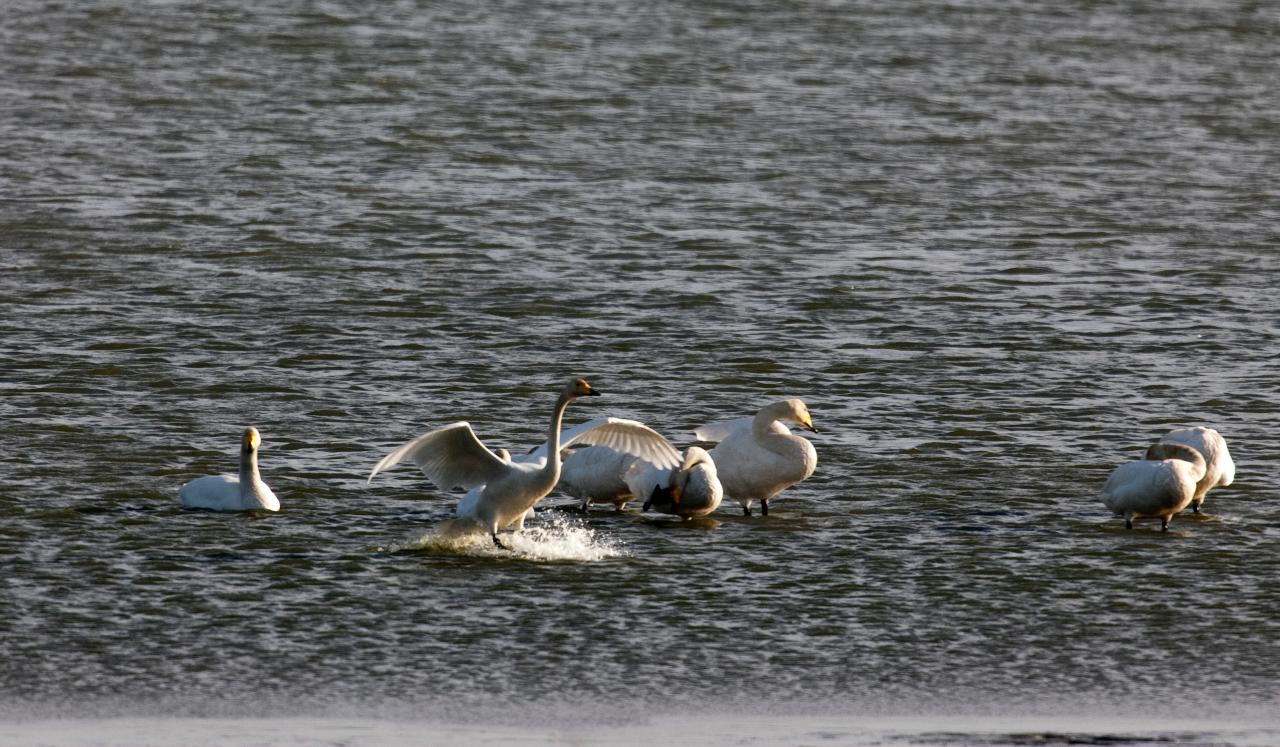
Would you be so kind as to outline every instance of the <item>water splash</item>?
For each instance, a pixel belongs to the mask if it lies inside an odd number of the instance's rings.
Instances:
[[[487,533],[459,520],[448,520],[438,524],[425,534],[397,548],[398,550],[446,555],[461,555],[478,557],[515,558],[540,562],[554,562],[569,561],[594,562],[628,555],[619,542],[584,525],[579,518],[557,514],[543,515],[525,525],[524,529],[514,534],[499,534],[507,549],[496,547]]]

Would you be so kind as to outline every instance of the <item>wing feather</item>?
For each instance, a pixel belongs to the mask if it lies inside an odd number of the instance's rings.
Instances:
[[[439,489],[448,490],[457,487],[469,489],[486,484],[506,474],[512,467],[480,442],[467,422],[460,421],[425,434],[395,449],[375,465],[369,476],[369,482],[379,472],[389,468],[406,459],[412,461]]]
[[[754,417],[745,417],[727,421],[719,421],[707,424],[695,429],[694,433],[697,440],[705,442],[720,442],[725,440],[735,433],[744,430],[750,430]]]
[[[605,446],[669,469],[679,465],[681,457],[679,452],[659,433],[637,421],[610,417],[591,420],[561,432],[561,449],[576,445],[594,445]],[[528,457],[545,460],[549,444],[544,443]]]

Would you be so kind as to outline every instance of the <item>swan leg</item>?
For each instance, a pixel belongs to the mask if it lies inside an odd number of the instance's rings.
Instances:
[[[768,516],[769,512],[767,499],[761,499],[761,516]]]
[[[1193,502],[1192,507],[1193,513],[1200,513],[1201,502]]]
[[[751,509],[749,505],[743,505],[743,512],[744,516],[749,516],[753,515]]]
[[[1132,520],[1132,516],[1129,514],[1125,514],[1125,523],[1126,529],[1133,529]]]
[[[1165,516],[1161,516],[1161,529],[1164,533],[1168,531],[1169,521],[1169,517]]]
[[[501,542],[499,538],[496,530],[491,532],[491,537],[494,544],[498,548],[506,550],[510,548],[505,545]]]

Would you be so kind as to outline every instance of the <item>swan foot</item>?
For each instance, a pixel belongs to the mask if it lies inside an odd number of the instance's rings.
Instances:
[[[1199,514],[1200,512],[1200,508],[1201,504],[1199,503],[1193,503],[1192,506],[1193,513]]]
[[[495,546],[501,549],[505,550],[509,550],[510,548],[501,542],[496,531],[492,531],[491,536],[492,540]]]
[[[767,500],[761,500],[761,516],[769,516],[769,510]]]

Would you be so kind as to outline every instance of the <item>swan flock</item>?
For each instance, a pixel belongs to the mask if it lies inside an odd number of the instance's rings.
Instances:
[[[577,399],[601,395],[585,379],[574,378],[561,389],[550,416],[546,440],[528,452],[514,457],[504,448],[493,450],[482,443],[467,421],[459,421],[428,432],[394,449],[374,465],[367,480],[407,459],[441,490],[464,489],[455,509],[456,525],[488,534],[495,546],[506,548],[498,533],[519,532],[539,501],[557,489],[578,499],[584,512],[594,503],[613,504],[618,512],[633,500],[643,509],[691,520],[714,513],[726,497],[737,501],[746,517],[758,501],[761,516],[768,516],[770,499],[814,474],[818,458],[812,442],[792,432],[794,426],[817,434],[808,406],[797,398],[770,403],[749,417],[710,423],[694,430],[695,439],[713,448],[690,445],[683,453],[657,431],[637,421],[611,417],[597,418],[564,431],[562,424],[567,407]],[[1164,532],[1175,515],[1189,508],[1198,514],[1209,490],[1234,482],[1235,466],[1224,438],[1213,428],[1199,426],[1172,430],[1150,445],[1141,459],[1119,465],[1109,474],[1098,497],[1130,529],[1136,519],[1158,519]],[[216,511],[280,511],[280,502],[259,472],[258,453],[262,440],[258,429],[249,426],[242,432],[238,474],[199,477],[182,485],[178,495],[183,508]]]

